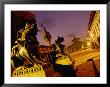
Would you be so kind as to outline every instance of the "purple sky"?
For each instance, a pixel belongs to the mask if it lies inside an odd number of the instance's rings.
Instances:
[[[48,30],[52,36],[52,43],[54,43],[54,42],[57,38],[57,36],[63,36],[65,40],[64,43],[65,45],[69,45],[74,36],[75,35],[80,38],[82,39],[80,40],[85,40],[87,33],[87,29],[90,15],[90,11],[33,11],[35,12],[31,12],[36,16],[36,22],[39,26],[42,23],[46,28],[47,32]],[[41,45],[45,45],[46,44],[42,37],[41,33],[38,33],[37,37],[39,42],[40,42]]]

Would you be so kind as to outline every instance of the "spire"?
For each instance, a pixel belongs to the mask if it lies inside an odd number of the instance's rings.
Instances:
[[[43,37],[46,42],[48,42],[48,45],[51,45],[51,35],[45,28],[41,23],[42,33]]]

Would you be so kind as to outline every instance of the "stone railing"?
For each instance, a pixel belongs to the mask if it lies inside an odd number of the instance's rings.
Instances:
[[[26,68],[23,66],[21,66],[14,71],[12,75],[12,77],[45,77],[45,72],[42,67],[42,65],[35,65],[34,67]]]
[[[69,55],[78,55],[81,54],[79,55],[86,53],[90,53],[101,50],[99,49],[85,49],[87,50],[83,50],[75,52]]]

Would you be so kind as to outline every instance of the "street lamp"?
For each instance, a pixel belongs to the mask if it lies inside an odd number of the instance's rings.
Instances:
[[[87,47],[90,48],[91,48],[91,43],[89,42],[87,42]]]

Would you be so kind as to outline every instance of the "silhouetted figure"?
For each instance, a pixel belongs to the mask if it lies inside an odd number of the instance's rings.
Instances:
[[[55,42],[56,45],[58,50],[60,51],[58,52],[60,52],[64,55],[65,55],[64,48],[66,46],[61,43],[64,42],[64,38],[63,37],[59,37],[58,35],[58,38]]]

